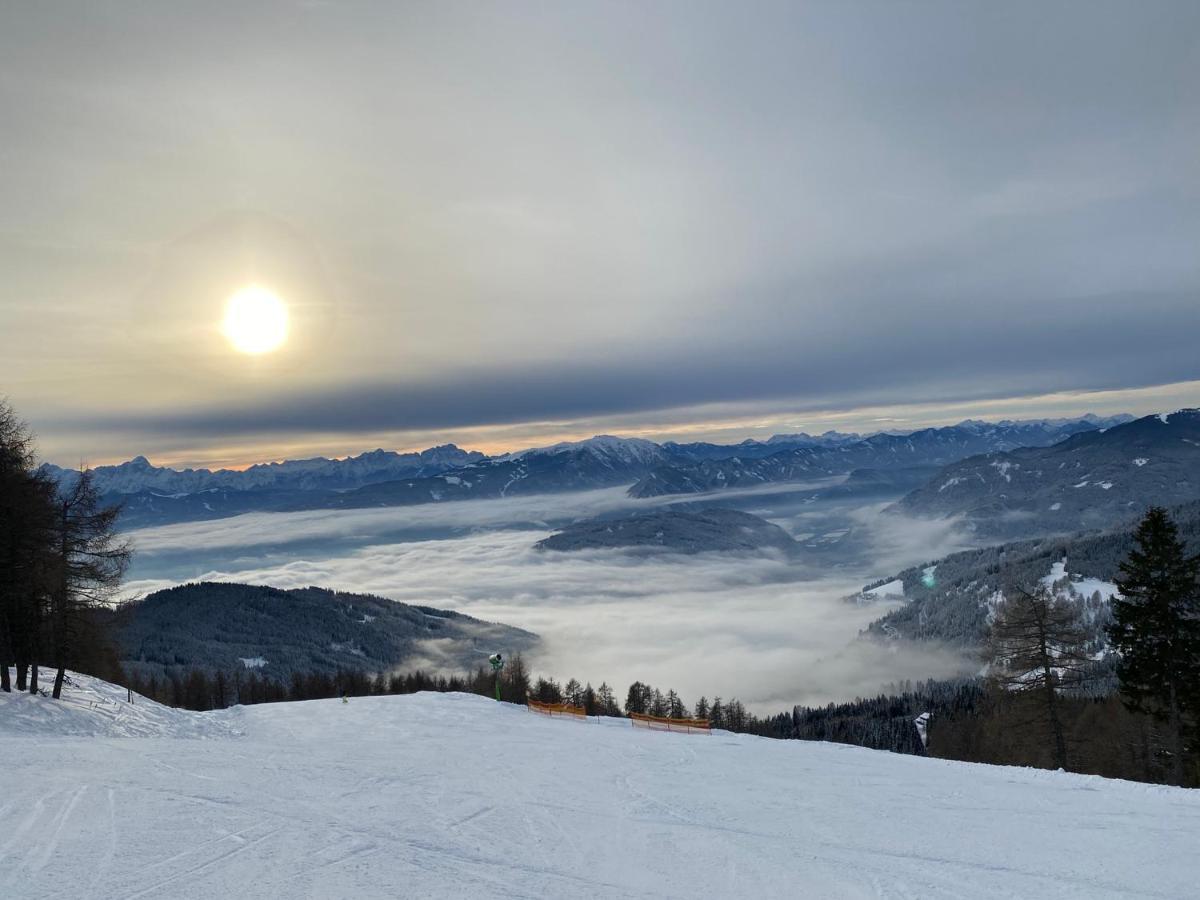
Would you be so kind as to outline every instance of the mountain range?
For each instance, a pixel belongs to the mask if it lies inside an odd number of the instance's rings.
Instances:
[[[1105,528],[1140,515],[1149,504],[1169,506],[1200,498],[1200,409],[1186,409],[1170,414],[1148,416],[1108,428],[1081,433],[1048,447],[1029,446],[1003,452],[990,452],[952,463],[894,505],[896,512],[923,517],[961,516],[982,537],[1028,536]]]
[[[163,468],[152,465],[145,457],[92,470],[106,502],[123,504],[122,525],[127,528],[224,517],[250,512],[398,506],[632,485],[628,493],[637,498],[854,474],[862,483],[888,481],[909,485],[920,472],[977,454],[1048,445],[1075,434],[1106,428],[1130,418],[1086,416],[1078,419],[988,423],[975,421],[905,434],[881,433],[865,437],[840,433],[778,435],[767,441],[749,441],[731,445],[663,443],[605,435],[490,457],[449,444],[412,454],[378,450],[345,459],[308,459],[255,465],[243,471]],[[46,464],[45,471],[66,484],[78,475],[74,471]],[[905,470],[906,476],[883,476]]]
[[[1104,419],[1090,416],[1071,420],[990,423],[968,420],[953,426],[923,429],[905,434],[881,433],[859,440],[820,446],[797,447],[762,457],[731,456],[657,468],[630,488],[629,495],[638,498],[756,486],[762,484],[820,478],[848,473],[857,469],[885,470],[942,465],[981,453],[1053,444],[1075,434],[1109,427],[1129,419],[1128,415]]]
[[[353,489],[368,484],[400,478],[424,477],[467,465],[487,458],[479,451],[464,451],[452,443],[417,452],[401,453],[379,449],[343,459],[313,458],[256,464],[242,470],[174,469],[154,466],[144,455],[117,465],[95,467],[92,471],[97,487],[102,493],[129,494],[150,491],[166,495],[180,495],[221,490],[230,491],[283,490],[304,491]],[[47,464],[42,468],[61,482],[69,484],[77,475],[76,471]]]

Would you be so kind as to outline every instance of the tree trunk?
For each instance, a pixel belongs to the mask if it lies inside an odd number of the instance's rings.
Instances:
[[[25,661],[18,660],[16,664],[16,685],[18,692],[23,692],[27,690],[27,671],[28,665]]]
[[[11,636],[6,617],[1,617],[0,622],[0,692],[11,692],[11,679],[9,669],[12,655]]]
[[[61,595],[58,599],[55,620],[54,651],[54,663],[57,668],[54,684],[53,699],[60,699],[62,682],[65,674],[65,670],[68,660],[68,650],[69,642],[66,609],[67,598]]]
[[[1184,750],[1183,731],[1179,706],[1175,685],[1172,681],[1169,687],[1170,715],[1170,725],[1172,733],[1172,783],[1177,786],[1183,786],[1184,758]]]
[[[1055,767],[1066,771],[1068,765],[1066,744],[1062,725],[1057,708],[1057,696],[1052,674],[1047,667],[1045,675],[1047,682],[1047,709],[1054,741]]]
[[[1039,617],[1038,623],[1040,648],[1047,695],[1047,711],[1053,735],[1055,767],[1065,771],[1067,767],[1067,750],[1061,721],[1058,714],[1055,678],[1052,668],[1052,662],[1049,652],[1045,622]]]
[[[39,687],[38,681],[39,671],[39,663],[33,662],[30,668],[30,675],[29,692],[32,694],[37,694]]]

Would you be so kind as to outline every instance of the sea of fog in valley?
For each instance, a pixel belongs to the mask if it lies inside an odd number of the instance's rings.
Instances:
[[[791,559],[780,553],[683,555],[624,550],[540,551],[533,544],[568,522],[679,502],[679,498],[629,499],[624,488],[403,507],[251,514],[225,519],[131,531],[136,553],[125,595],[134,596],[190,580],[230,580],[287,588],[314,585],[454,610],[532,630],[545,639],[532,664],[536,673],[613,685],[619,693],[634,679],[677,690],[689,704],[702,695],[736,696],[758,713],[869,694],[896,680],[947,677],[979,666],[951,649],[885,647],[856,639],[859,630],[891,608],[889,600],[863,605],[844,602],[867,583],[967,546],[965,537],[950,524],[922,522],[884,513],[880,497],[823,499],[817,483],[688,498],[689,503],[729,505],[767,518],[798,538],[805,548]]]

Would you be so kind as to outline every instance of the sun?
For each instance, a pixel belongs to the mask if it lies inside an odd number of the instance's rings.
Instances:
[[[288,314],[285,304],[275,293],[259,285],[249,285],[238,290],[228,299],[222,324],[222,331],[233,347],[240,352],[253,355],[268,353],[278,349],[286,340],[288,333]]]

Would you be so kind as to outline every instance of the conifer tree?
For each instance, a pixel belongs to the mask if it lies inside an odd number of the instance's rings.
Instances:
[[[606,682],[603,682],[597,690],[597,702],[599,709],[599,714],[607,716],[620,716],[620,709],[617,703],[615,695],[612,689]]]
[[[593,716],[601,714],[597,693],[593,688],[589,682],[584,688],[580,695],[580,703],[576,704],[582,706],[588,716]]]
[[[103,507],[90,471],[84,470],[71,488],[56,499],[54,526],[54,554],[51,572],[49,596],[52,660],[57,670],[53,690],[53,698],[60,698],[66,669],[78,655],[80,641],[86,634],[93,643],[101,638],[92,632],[90,613],[103,605],[120,583],[129,561],[131,552],[128,544],[117,537],[116,528],[119,507]]]
[[[1120,567],[1120,576],[1115,580],[1121,596],[1112,599],[1113,622],[1108,631],[1111,647],[1120,654],[1117,670],[1122,698],[1131,710],[1148,713],[1167,724],[1172,742],[1172,779],[1175,784],[1183,784],[1185,731],[1195,726],[1200,678],[1200,597],[1198,593],[1200,557],[1187,555],[1175,525],[1163,508],[1151,507],[1134,533],[1135,547]]]
[[[650,706],[650,714],[657,717],[665,717],[667,714],[667,704],[666,699],[660,690],[655,688],[652,694],[652,700]]]
[[[647,709],[644,697],[644,685],[640,682],[636,681],[628,687],[627,698],[625,702],[625,711],[626,715],[637,714],[645,714]]]
[[[717,728],[724,728],[726,724],[725,721],[725,709],[721,699],[718,695],[713,701],[710,710],[709,717],[712,727]]]
[[[672,718],[687,718],[687,711],[682,701],[677,693],[671,688],[666,694],[667,715]]]
[[[1066,685],[1078,685],[1084,677],[1090,661],[1085,649],[1087,639],[1080,626],[1076,611],[1070,604],[1057,601],[1045,586],[1033,592],[1020,588],[1010,592],[1011,596],[999,607],[991,627],[985,652],[991,666],[991,676],[1005,691],[1029,694],[1037,704],[1051,737],[1055,767],[1064,769],[1068,768],[1068,753],[1058,695]]]
[[[565,702],[570,705],[580,707],[584,705],[583,698],[583,689],[579,682],[574,678],[570,678],[563,689],[563,697]]]
[[[503,701],[520,704],[524,704],[528,699],[530,692],[530,676],[522,656],[519,652],[509,658],[500,675],[501,697]]]

